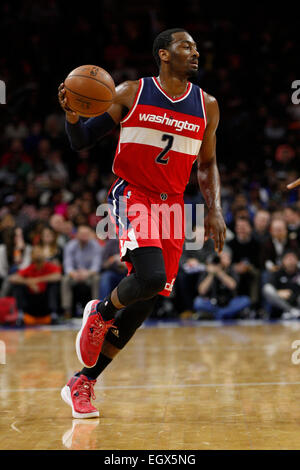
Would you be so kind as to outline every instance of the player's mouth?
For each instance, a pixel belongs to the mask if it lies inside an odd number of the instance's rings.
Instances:
[[[197,68],[198,70],[198,60],[194,60],[190,62],[190,63],[193,68]]]

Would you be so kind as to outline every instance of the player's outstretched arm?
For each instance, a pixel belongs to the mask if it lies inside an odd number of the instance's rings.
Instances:
[[[116,126],[120,122],[127,108],[128,109],[132,106],[138,87],[138,81],[128,81],[119,85],[116,89],[116,94],[113,103],[107,112],[99,116],[93,117],[85,121],[82,121],[79,115],[71,110],[68,105],[65,88],[63,82],[58,89],[58,96],[59,102],[66,115],[66,122],[65,127],[72,149],[78,151],[94,146],[97,141]]]
[[[226,233],[226,228],[222,213],[221,205],[220,186],[220,178],[216,160],[216,132],[219,121],[219,109],[218,104],[215,98],[205,93],[204,95],[207,114],[207,124],[198,158],[198,181],[200,189],[205,199],[208,209],[208,213],[205,219],[205,236],[214,238],[215,250],[221,252],[224,245]]]
[[[298,178],[298,179],[292,182],[287,185],[287,189],[293,189],[299,186],[300,186],[300,178]]]

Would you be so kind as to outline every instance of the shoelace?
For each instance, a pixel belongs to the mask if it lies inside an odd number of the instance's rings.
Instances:
[[[96,397],[94,391],[94,385],[96,382],[96,380],[85,380],[78,384],[77,389],[79,393],[78,397],[78,401],[83,402],[90,402],[91,397],[94,401]]]
[[[89,330],[89,336],[90,342],[96,346],[102,341],[107,332],[110,328],[118,328],[112,323],[114,323],[114,319],[107,321],[103,321],[100,316],[101,315],[97,315],[95,318],[94,322],[90,325]],[[90,329],[94,329],[91,333]]]

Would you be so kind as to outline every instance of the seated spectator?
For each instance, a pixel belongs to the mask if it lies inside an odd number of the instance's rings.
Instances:
[[[212,239],[208,239],[203,245],[202,249],[187,249],[188,247],[187,243],[191,243],[191,241],[185,240],[182,255],[180,260],[178,272],[174,287],[176,308],[182,317],[188,317],[194,313],[193,305],[195,296],[197,295],[197,290],[199,274],[201,272],[205,269],[205,264],[208,256],[214,253],[214,243]],[[195,240],[203,241],[204,237],[204,228],[198,226],[195,231]]]
[[[2,297],[6,296],[10,293],[11,287],[8,277],[9,275],[14,273],[20,269],[26,268],[31,262],[31,245],[28,245],[24,240],[22,228],[17,227],[15,228],[6,228],[2,233],[2,244],[0,244],[0,275],[1,287],[0,296]]]
[[[61,279],[61,268],[56,264],[46,261],[41,247],[37,245],[32,250],[32,262],[27,268],[19,270],[18,272],[8,277],[13,286],[13,294],[17,301],[17,305],[21,316],[25,324],[44,323],[54,323],[58,320],[59,298],[59,282]]]
[[[57,184],[65,185],[66,182],[68,177],[68,172],[62,158],[62,154],[60,150],[54,150],[50,152],[49,158],[47,161],[47,166],[49,177],[53,180],[54,180],[59,183]]]
[[[42,137],[42,126],[41,122],[37,121],[31,124],[27,138],[26,138],[24,143],[26,151],[27,151],[31,154],[35,151],[38,145],[38,144]]]
[[[48,139],[49,139],[50,143],[53,148],[63,148],[63,147],[65,143],[63,136],[64,138],[64,130],[63,121],[59,115],[55,114],[51,114],[46,117],[44,129]]]
[[[269,228],[271,217],[270,213],[266,210],[261,209],[256,212],[253,221],[254,228],[253,233],[253,238],[261,244],[267,240],[268,240],[269,236]]]
[[[252,211],[250,211],[249,205],[245,194],[237,194],[234,199],[231,205],[229,214],[227,214],[227,222],[228,228],[233,231],[237,220],[241,218],[250,220],[252,216]]]
[[[284,218],[287,225],[287,227],[289,234],[289,238],[293,238],[297,239],[298,244],[300,244],[300,208],[296,206],[291,205],[291,206],[286,207],[283,212],[284,212]]]
[[[43,227],[41,234],[40,245],[42,248],[45,259],[59,265],[62,265],[62,248],[58,245],[57,241],[58,235],[52,228],[48,227]]]
[[[63,258],[64,276],[62,280],[62,306],[67,317],[73,312],[74,302],[82,306],[86,302],[88,298],[97,298],[99,291],[99,284],[102,255],[102,248],[98,242],[89,226],[81,225],[78,229],[75,239],[68,242],[64,249]],[[83,313],[78,311],[77,314],[80,315]],[[73,296],[74,292],[76,294],[74,300]]]
[[[4,138],[7,139],[24,139],[27,137],[28,133],[28,128],[25,122],[22,121],[17,114],[13,113],[11,120],[7,125],[4,130]]]
[[[0,230],[1,240],[2,238],[2,234],[6,228],[15,228],[16,224],[15,218],[10,212],[9,213],[5,207],[5,210],[1,216],[0,217]]]
[[[237,219],[235,226],[235,237],[227,243],[232,252],[232,260],[234,269],[239,276],[240,281],[237,290],[238,295],[249,296],[253,307],[258,307],[260,294],[259,287],[260,287],[259,260],[260,244],[253,238],[253,230],[250,221],[246,219]]]
[[[261,250],[261,268],[270,272],[271,272],[279,268],[281,261],[283,253],[288,249],[298,251],[298,247],[297,240],[289,237],[287,226],[284,220],[278,219],[273,219],[270,226],[270,236],[268,240],[262,245]]]
[[[49,222],[50,226],[58,235],[57,241],[58,245],[62,248],[64,248],[66,244],[70,239],[70,238],[66,232],[67,230],[67,222],[64,217],[60,214],[53,214],[50,218]]]
[[[11,141],[8,151],[1,156],[0,163],[1,168],[5,167],[9,167],[12,161],[17,164],[18,174],[23,175],[27,175],[28,171],[30,171],[32,158],[24,151],[24,147],[21,139],[15,138]]]
[[[205,271],[199,276],[198,290],[199,296],[195,298],[194,305],[194,309],[198,312],[207,312],[213,314],[215,319],[227,319],[236,317],[238,313],[251,306],[251,302],[249,296],[237,296],[238,276],[233,268],[231,264],[231,253],[226,247],[219,255],[214,255],[211,260],[206,266]]]
[[[109,239],[105,244],[103,249],[102,260],[102,267],[100,283],[99,298],[103,299],[111,293],[111,292],[127,274],[127,268],[125,263],[120,260],[119,245],[118,239]]]
[[[268,281],[263,288],[263,293],[270,306],[270,314],[272,318],[280,317],[283,313],[283,318],[300,318],[300,277],[299,258],[298,254],[292,251],[287,251],[282,257],[281,265],[278,271],[273,273]]]

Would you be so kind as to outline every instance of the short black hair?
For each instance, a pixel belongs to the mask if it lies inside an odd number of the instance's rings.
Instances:
[[[169,46],[173,39],[172,34],[178,32],[187,32],[185,29],[181,28],[173,28],[161,32],[158,35],[155,39],[153,43],[153,50],[152,50],[154,58],[158,66],[159,67],[160,67],[160,63],[159,50],[162,49],[168,49]]]
[[[281,259],[285,256],[289,254],[292,254],[299,259],[299,254],[296,250],[291,248],[287,248],[283,253]]]

